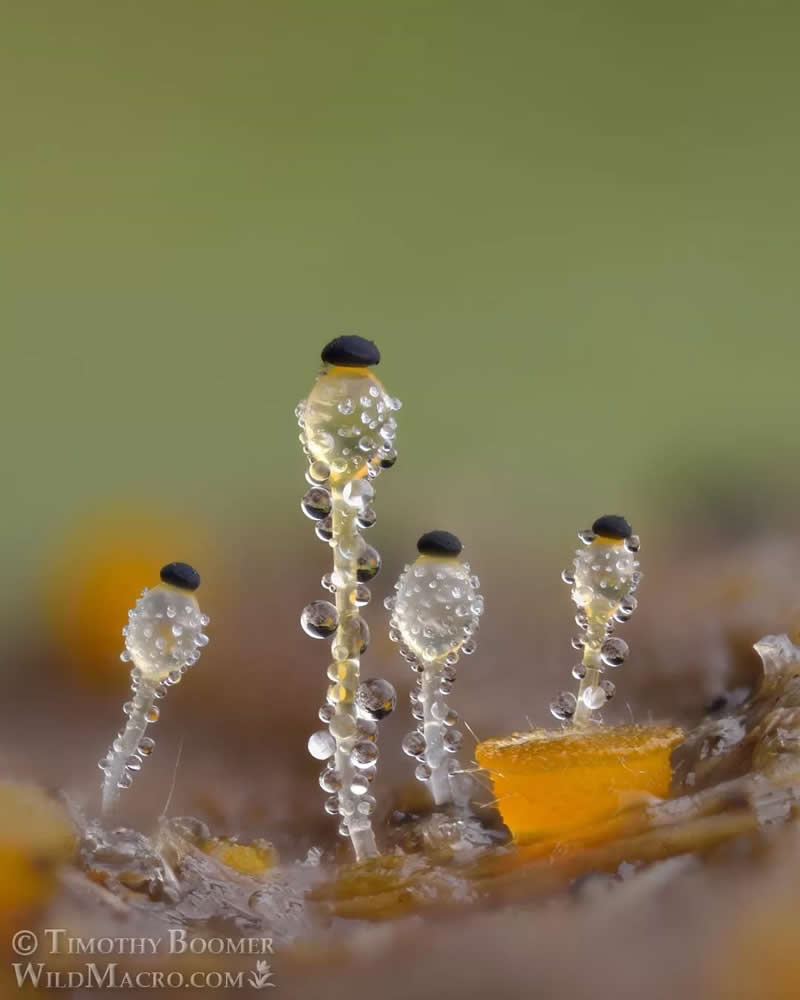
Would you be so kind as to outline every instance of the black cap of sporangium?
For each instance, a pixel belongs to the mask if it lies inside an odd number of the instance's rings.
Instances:
[[[631,537],[632,533],[632,529],[630,524],[627,519],[620,515],[604,515],[595,520],[592,526],[592,530],[596,536],[605,538],[621,540]]]
[[[461,552],[463,547],[461,541],[452,533],[441,530],[434,530],[421,535],[417,543],[418,552],[422,555],[435,556],[458,556]]]
[[[380,364],[380,352],[375,343],[357,335],[344,335],[336,338],[328,343],[321,352],[322,361],[329,364],[347,367],[368,367]]]
[[[194,591],[200,586],[200,575],[191,565],[181,562],[173,562],[163,567],[160,572],[160,577],[162,582],[183,590],[190,591]]]

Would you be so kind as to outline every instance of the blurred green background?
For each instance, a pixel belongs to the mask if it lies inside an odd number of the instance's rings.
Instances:
[[[489,552],[569,555],[576,530],[607,509],[627,512],[640,532],[668,543],[689,519],[737,533],[790,522],[797,497],[798,269],[798,36],[800,9],[796,3],[672,2],[261,2],[30,0],[6,5],[0,47],[3,84],[2,243],[4,489],[2,527],[4,607],[12,610],[49,567],[49,554],[78,522],[121,504],[206,524],[218,547],[275,538],[282,554],[310,530],[297,508],[303,470],[292,410],[315,378],[320,346],[342,331],[375,338],[384,353],[379,375],[401,399],[398,467],[378,482],[379,545],[409,552],[419,531],[441,524],[467,536],[476,561]]]

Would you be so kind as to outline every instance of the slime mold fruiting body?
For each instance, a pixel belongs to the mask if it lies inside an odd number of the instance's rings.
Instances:
[[[126,647],[120,657],[125,662],[132,661],[131,682],[133,697],[123,708],[129,720],[99,764],[104,774],[102,789],[102,810],[107,816],[117,804],[120,790],[130,786],[144,759],[152,753],[155,741],[144,735],[148,725],[159,720],[159,710],[155,701],[164,697],[168,687],[178,684],[183,675],[197,660],[208,639],[203,630],[210,620],[201,612],[194,594],[201,579],[192,567],[184,563],[171,563],[161,570],[161,583],[148,591],[146,587],[129,614],[129,624],[122,629]]]
[[[412,714],[420,723],[417,729],[407,734],[403,742],[404,752],[420,761],[415,772],[419,780],[428,781],[436,805],[443,805],[454,801],[451,773],[459,767],[452,757],[460,747],[462,734],[454,728],[459,715],[448,706],[443,696],[448,694],[456,677],[456,665],[460,655],[473,653],[477,645],[474,636],[483,610],[483,599],[478,592],[479,580],[472,574],[469,564],[460,559],[462,545],[457,537],[445,531],[433,531],[422,536],[418,543],[419,558],[411,565],[407,565],[396,586],[397,594],[385,602],[391,611],[390,638],[401,643],[400,652],[413,670],[421,675],[411,694]]]
[[[623,640],[613,637],[614,623],[628,621],[638,604],[634,595],[641,578],[636,554],[639,549],[639,541],[626,519],[618,515],[606,515],[597,519],[590,530],[580,532],[579,537],[584,547],[577,551],[573,566],[562,574],[563,580],[572,586],[572,598],[579,610],[575,620],[585,635],[573,641],[574,646],[583,650],[582,662],[573,669],[573,674],[580,682],[577,698],[570,692],[563,692],[550,704],[551,712],[558,719],[583,725],[592,719],[592,713],[601,708],[614,694],[616,685],[602,676],[605,669],[621,666],[628,654],[628,646]]]
[[[390,683],[379,679],[360,681],[360,657],[369,643],[369,630],[359,611],[372,598],[367,585],[380,570],[381,556],[360,534],[375,523],[376,515],[370,504],[374,495],[373,479],[396,461],[394,412],[400,408],[400,401],[390,397],[371,369],[381,359],[376,345],[357,336],[344,336],[329,343],[322,352],[323,367],[308,397],[295,410],[301,430],[300,439],[309,462],[307,476],[310,486],[301,503],[303,512],[316,522],[316,534],[333,548],[333,572],[323,576],[322,585],[335,595],[335,603],[315,600],[302,611],[301,626],[312,638],[332,638],[332,662],[327,673],[332,683],[319,718],[329,726],[311,735],[308,751],[317,759],[329,761],[319,779],[322,789],[331,793],[325,810],[340,817],[340,834],[350,837],[358,860],[378,854],[370,819],[376,801],[367,793],[377,762],[376,722],[394,708],[395,695]]]

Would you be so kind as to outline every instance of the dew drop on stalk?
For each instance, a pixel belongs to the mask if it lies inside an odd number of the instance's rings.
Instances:
[[[301,616],[301,625],[306,634],[313,638],[328,638],[335,634],[338,626],[338,614],[334,605],[328,601],[319,600],[309,603],[303,610]]]

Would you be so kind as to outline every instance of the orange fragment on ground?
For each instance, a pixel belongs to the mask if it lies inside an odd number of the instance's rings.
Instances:
[[[538,730],[485,741],[476,748],[476,760],[490,775],[498,807],[515,840],[520,843],[557,836],[586,827],[608,818],[624,807],[650,796],[666,797],[671,783],[670,754],[684,736],[680,728],[630,725],[559,731]]]
[[[215,838],[202,844],[201,849],[207,854],[244,875],[257,876],[261,875],[275,866],[278,862],[278,854],[272,844],[261,839],[249,844],[242,844],[222,838]]]

